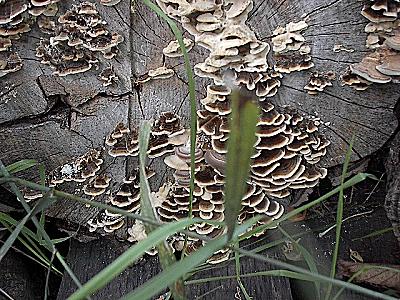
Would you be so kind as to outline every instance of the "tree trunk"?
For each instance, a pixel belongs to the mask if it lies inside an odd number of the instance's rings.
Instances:
[[[35,55],[37,44],[41,38],[48,39],[36,26],[20,39],[13,42],[13,51],[18,52],[23,62],[23,68],[0,79],[0,158],[6,165],[21,159],[35,159],[43,163],[49,171],[75,156],[81,155],[93,148],[104,147],[104,139],[120,121],[137,126],[141,121],[156,118],[161,112],[174,111],[188,124],[189,116],[188,86],[182,58],[170,58],[163,55],[162,50],[174,37],[167,24],[159,18],[140,1],[133,1],[132,11],[128,0],[111,7],[102,6],[96,1],[92,0],[111,31],[119,33],[125,40],[118,45],[119,53],[113,60],[100,59],[99,68],[82,73],[60,77],[54,74],[50,67],[41,63]],[[271,101],[278,106],[291,105],[304,114],[321,118],[323,132],[332,143],[323,162],[324,167],[333,167],[343,163],[346,151],[354,134],[353,161],[360,160],[377,151],[391,138],[397,127],[397,120],[393,110],[400,96],[400,89],[394,84],[375,84],[365,91],[358,91],[341,85],[339,79],[319,94],[311,96],[304,89],[311,71],[334,71],[338,78],[350,64],[359,62],[369,50],[365,48],[366,34],[363,30],[368,21],[360,14],[363,5],[363,1],[320,0],[272,1],[254,0],[254,7],[247,22],[259,39],[270,43],[273,30],[278,26],[306,19],[309,26],[304,35],[312,50],[313,69],[289,74],[283,78],[281,87]],[[115,258],[116,241],[101,240],[82,245],[73,244],[68,261],[79,263],[82,253],[87,252],[92,259],[86,260],[91,265],[84,268],[81,279],[85,281]],[[62,198],[48,209],[48,215],[63,220],[64,224],[83,225],[98,211]],[[124,272],[118,279],[124,290],[132,289],[159,271],[156,259],[150,259],[148,264],[140,263],[131,267],[135,272]],[[128,159],[105,157],[106,171],[119,183],[139,163],[135,157]],[[278,294],[287,300],[291,297],[286,279],[275,279],[266,286],[253,286],[252,291],[276,298]],[[174,77],[162,80],[152,80],[136,86],[133,82],[149,71],[164,65],[174,70]],[[98,78],[100,72],[111,64],[119,79],[118,83],[105,87]],[[203,61],[208,52],[198,44],[189,53],[192,65]],[[206,86],[211,82],[196,76],[196,97],[198,101],[206,95]],[[165,167],[159,158],[152,163],[157,168],[156,189],[166,177]],[[111,289],[102,291],[100,299],[111,298],[120,293],[117,285]],[[72,291],[72,285],[64,280],[60,300]],[[73,1],[60,1],[59,15],[71,7]],[[333,52],[335,44],[340,44],[355,51]],[[30,179],[39,179],[37,171],[30,171],[25,174]],[[118,238],[126,239],[126,228],[117,232]],[[198,295],[208,289],[200,288],[193,295]],[[254,271],[255,265],[252,261],[247,271]],[[230,283],[226,287],[232,294],[234,287]],[[131,278],[138,271],[143,277]],[[106,194],[97,200],[106,202]],[[280,292],[270,288],[276,285]],[[75,187],[66,187],[70,192]],[[193,38],[186,31],[185,36]]]

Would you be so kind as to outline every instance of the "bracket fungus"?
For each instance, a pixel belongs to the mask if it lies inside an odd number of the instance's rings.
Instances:
[[[234,89],[250,91],[261,108],[257,126],[255,152],[252,158],[246,192],[243,197],[238,223],[242,223],[256,215],[263,216],[254,227],[270,223],[283,215],[285,209],[283,200],[299,189],[306,189],[316,186],[328,173],[319,163],[326,153],[329,142],[320,132],[318,122],[300,114],[293,108],[276,106],[271,100],[277,93],[281,84],[282,74],[313,67],[310,54],[311,50],[302,33],[308,26],[305,21],[288,24],[275,30],[272,42],[276,66],[269,66],[267,59],[271,45],[260,40],[246,23],[249,14],[253,7],[253,1],[179,0],[156,0],[161,8],[171,17],[179,21],[186,30],[194,36],[195,43],[209,51],[208,56],[194,67],[198,76],[213,80],[207,87],[207,93],[197,113],[199,130],[195,153],[193,204],[193,216],[204,220],[189,227],[190,231],[213,239],[225,233],[225,228],[209,221],[223,221],[225,217],[224,192],[227,145],[230,130],[228,125],[231,113],[231,101],[229,96]],[[121,40],[119,35],[108,31],[94,4],[84,2],[75,5],[57,20],[56,29],[49,40],[43,40],[37,50],[37,56],[54,69],[55,74],[64,75],[83,72],[98,64],[100,52],[107,58],[111,57]],[[172,182],[151,197],[160,220],[166,222],[179,220],[189,215],[190,181],[190,146],[188,130],[184,127],[179,116],[171,112],[163,112],[152,124],[147,154],[149,158],[163,158],[164,163],[173,170]],[[53,186],[67,181],[84,182],[83,193],[92,197],[106,195],[108,205],[130,212],[140,212],[139,172],[135,170],[121,182],[117,183],[99,169],[103,161],[101,151],[93,150],[87,154],[60,167],[51,173],[50,182]],[[138,127],[119,123],[105,139],[105,155],[125,158],[139,155]],[[103,232],[110,233],[127,226],[128,240],[134,242],[143,240],[146,236],[142,222],[127,223],[123,215],[102,209],[96,216],[88,221],[90,232],[102,228]],[[333,74],[314,72],[306,89],[311,93],[322,91],[333,79]],[[137,84],[170,77],[174,74],[173,70],[164,66],[153,70],[138,78]],[[229,258],[231,251],[224,249],[215,253],[207,262],[216,264]],[[163,50],[164,56],[175,57],[182,55],[178,46],[174,40]],[[182,251],[184,236],[177,234],[167,239],[174,250]],[[111,84],[115,78],[111,67],[102,71],[99,78],[106,85]],[[187,252],[194,252],[205,243],[200,239],[188,238]],[[391,57],[377,64],[385,72],[393,72]],[[117,0],[101,0],[103,5],[116,5]],[[185,42],[190,49],[194,42],[186,38]],[[150,178],[155,174],[148,169],[146,176]]]
[[[56,186],[65,182],[73,181],[79,183],[83,182],[92,177],[96,175],[100,168],[103,162],[102,155],[102,150],[92,149],[83,155],[64,164],[60,166],[54,170],[49,174],[49,186]]]
[[[150,70],[145,74],[139,77],[135,82],[135,84],[142,84],[151,80],[162,79],[166,79],[172,77],[174,74],[174,70],[172,69],[170,69],[164,66],[154,69]]]
[[[10,73],[16,72],[22,68],[23,64],[21,59],[17,53],[10,53],[8,54],[4,52],[0,52],[0,78]]]
[[[99,63],[100,58],[99,53],[106,59],[112,59],[118,51],[118,45],[123,41],[123,37],[119,33],[111,32],[106,27],[107,23],[102,19],[97,10],[95,4],[88,2],[83,2],[78,4],[74,4],[65,14],[59,16],[54,34],[47,40],[42,40],[39,44],[36,50],[36,56],[40,58],[42,63],[48,65],[54,70],[54,74],[62,76],[86,72]]]
[[[311,75],[307,84],[304,88],[310,95],[315,95],[319,93],[317,92],[320,92],[324,91],[325,87],[330,86],[332,86],[332,82],[335,78],[336,76],[334,72],[330,71],[326,72],[313,72]]]
[[[117,82],[119,79],[117,75],[112,67],[108,67],[104,69],[103,69],[99,75],[99,79],[105,87],[113,84]]]
[[[382,47],[387,39],[391,40],[395,36],[399,37],[400,21],[398,18],[400,13],[400,2],[396,0],[381,1],[379,0],[369,0],[364,6],[361,13],[364,17],[368,19],[369,21],[365,28],[365,32],[369,34],[366,41],[367,48],[373,49],[377,48]]]
[[[253,1],[217,1],[157,0],[160,7],[171,17],[179,21],[188,32],[193,35],[197,44],[209,50],[208,58],[194,66],[195,73],[200,77],[212,79],[213,83],[207,86],[207,96],[201,100],[202,108],[197,112],[199,133],[195,156],[195,184],[193,204],[193,215],[204,220],[204,222],[190,226],[189,230],[214,238],[224,233],[224,229],[206,222],[210,220],[219,221],[224,220],[224,173],[229,132],[228,122],[231,112],[229,95],[233,89],[245,89],[252,92],[259,101],[262,111],[258,124],[256,151],[252,158],[251,172],[246,193],[242,200],[242,207],[238,220],[240,224],[255,215],[263,215],[258,225],[267,223],[279,218],[284,213],[284,207],[279,200],[288,196],[292,190],[313,187],[327,174],[326,169],[319,167],[318,163],[325,154],[329,141],[319,133],[318,124],[300,115],[291,108],[277,108],[268,100],[277,93],[281,83],[282,73],[289,73],[295,70],[304,70],[313,67],[310,54],[311,50],[301,32],[308,27],[307,22],[290,23],[284,28],[280,27],[274,33],[273,43],[276,65],[273,69],[268,65],[267,58],[270,48],[269,44],[258,40],[255,34],[246,23],[249,13],[253,7]],[[158,209],[161,220],[166,222],[188,217],[190,171],[189,144],[187,139],[182,145],[171,148],[171,154],[164,158],[164,162],[173,170],[174,182],[166,198]],[[215,254],[208,262],[215,263],[228,259],[230,252],[225,249]],[[187,251],[192,252],[202,246],[205,242],[189,238]],[[328,86],[327,82],[320,83],[315,81],[315,85]]]
[[[163,50],[163,54],[168,57],[172,57],[171,58],[183,56],[183,54],[180,48],[180,46],[177,40],[173,40],[175,41],[171,41]],[[194,44],[192,40],[184,37],[183,42],[188,52],[193,48]]]
[[[126,156],[137,156],[139,149],[138,132],[138,128],[128,129],[123,123],[119,123],[110,134],[106,139],[105,144],[110,147],[108,150],[108,154],[113,157]]]
[[[300,71],[312,68],[314,64],[310,55],[311,49],[301,32],[306,29],[307,29],[308,25],[304,20],[296,23],[291,22],[284,27],[279,26],[274,30],[272,40],[274,54],[274,58],[276,63],[275,70],[282,73],[290,73],[294,71]]]
[[[2,65],[0,61],[0,77],[12,72],[14,72],[21,69],[22,63],[17,53],[12,49],[15,41],[21,38],[22,35],[30,31],[35,20],[43,15],[54,15],[54,11],[57,12],[57,3],[59,0],[44,1],[26,0],[8,0],[0,2],[0,53],[4,52],[15,61],[17,57],[19,61],[17,68],[1,68]]]
[[[140,208],[140,182],[138,169],[135,169],[119,186],[117,191],[109,196],[108,204],[114,207],[119,208],[131,213],[137,213]],[[121,228],[125,224],[126,218],[120,214],[111,212],[107,209],[103,209],[94,217],[88,221],[89,229],[91,232],[95,231],[99,228],[101,228],[107,233],[111,233]],[[146,171],[146,175],[149,179],[156,173],[148,168]]]
[[[342,80],[345,85],[349,85],[358,90],[365,90],[370,84],[375,83],[383,84],[391,82],[398,83],[400,74],[400,2],[396,0],[381,1],[375,0],[371,0],[366,3],[363,8],[361,14],[371,22],[366,25],[365,30],[368,34],[366,41],[366,47],[375,50],[369,53],[358,63],[352,64],[347,72],[342,76]]]

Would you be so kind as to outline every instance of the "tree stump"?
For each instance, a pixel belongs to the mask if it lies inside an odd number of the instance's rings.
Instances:
[[[162,55],[162,50],[174,37],[169,27],[140,1],[133,1],[132,11],[128,0],[111,7],[102,6],[96,1],[92,1],[111,30],[123,36],[124,41],[118,45],[120,51],[115,58],[108,61],[100,57],[99,69],[94,68],[84,73],[59,77],[35,55],[37,45],[41,39],[49,38],[34,25],[31,31],[13,43],[13,51],[18,52],[23,62],[23,69],[1,78],[0,85],[0,158],[6,164],[22,159],[36,159],[51,170],[75,156],[82,155],[90,149],[104,146],[104,138],[120,121],[137,126],[141,121],[154,118],[164,111],[173,111],[181,115],[188,125],[189,113],[188,85],[182,58],[169,58]],[[324,166],[331,167],[341,164],[352,137],[355,136],[352,161],[359,160],[375,152],[387,142],[397,128],[397,120],[393,112],[400,95],[400,89],[394,84],[375,84],[365,91],[358,91],[341,85],[338,80],[317,95],[311,96],[304,90],[311,71],[333,71],[338,75],[343,74],[349,65],[361,61],[366,52],[364,27],[368,22],[360,13],[364,2],[333,0],[266,1],[256,0],[247,23],[262,41],[270,42],[273,30],[279,25],[306,19],[309,26],[304,35],[312,50],[311,54],[315,67],[308,71],[291,73],[282,79],[282,85],[271,101],[277,105],[290,105],[302,113],[321,118],[323,132],[332,143],[323,162]],[[69,201],[60,200],[47,211],[48,215],[73,224],[84,225],[97,211]],[[121,180],[138,163],[136,159],[109,158],[104,161],[108,171],[117,180]],[[173,77],[163,80],[153,80],[137,86],[133,82],[151,70],[164,65],[173,69],[175,73]],[[98,79],[100,72],[111,64],[119,79],[117,84],[105,87]],[[208,52],[197,44],[189,53],[192,65],[204,59]],[[205,86],[211,82],[196,76],[196,100],[205,97]],[[164,165],[155,161],[159,176],[155,188],[165,179]],[[61,14],[72,6],[72,1],[61,1],[59,7]],[[354,51],[333,52],[334,44],[341,44]],[[30,179],[38,178],[38,174],[31,170],[25,175]],[[111,261],[114,256],[110,254],[105,260]],[[75,255],[73,251],[70,256],[73,261]],[[286,282],[281,287],[288,287]],[[104,292],[104,297],[111,292]]]

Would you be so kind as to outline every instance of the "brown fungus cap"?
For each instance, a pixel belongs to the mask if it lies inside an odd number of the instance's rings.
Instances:
[[[43,63],[51,66],[54,70],[54,74],[62,76],[86,72],[99,63],[99,52],[109,59],[109,53],[123,41],[123,37],[119,34],[115,32],[109,32],[104,21],[99,14],[94,3],[86,2],[82,2],[74,5],[62,15],[58,18],[58,22],[54,31],[54,35],[48,40],[41,41],[37,48],[37,56],[41,58]],[[52,15],[48,10],[47,15]]]
[[[315,95],[319,93],[317,92],[322,92],[328,86],[332,86],[332,82],[335,78],[336,77],[334,72],[330,71],[325,73],[323,72],[313,72],[310,77],[308,84],[303,88],[311,95]]]
[[[66,163],[52,171],[49,175],[49,185],[53,186],[62,183],[66,181],[84,182],[89,178],[95,176],[100,169],[103,162],[102,155],[102,150],[92,149],[83,155]]]
[[[104,87],[110,86],[111,85],[117,82],[119,79],[114,70],[112,67],[108,67],[104,69],[103,69],[99,75],[98,77],[99,79],[102,83]]]
[[[21,59],[17,53],[10,53],[0,52],[0,78],[7,75],[7,74],[15,72],[21,69],[23,65]]]
[[[376,83],[387,83],[391,81],[391,77],[383,74],[379,72],[376,68],[380,63],[380,56],[375,53],[365,56],[360,63],[354,64],[350,66],[351,72],[371,82]]]

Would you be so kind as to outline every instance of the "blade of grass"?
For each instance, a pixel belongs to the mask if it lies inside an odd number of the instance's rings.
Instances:
[[[37,161],[32,159],[24,159],[26,160],[21,160],[9,165],[6,167],[7,171],[11,174],[14,174],[18,172],[26,170],[33,167],[33,166],[37,165]]]
[[[241,280],[241,275],[240,277],[241,272],[240,265],[240,258],[238,253],[236,251],[235,254],[235,262],[236,276],[236,280],[246,300],[253,300],[247,292]],[[238,241],[236,244],[236,247],[240,246],[239,245]]]
[[[274,221],[269,224],[263,225],[251,230],[243,235],[240,239],[243,240],[248,238],[252,236],[257,233],[264,231],[264,230],[276,227],[279,224],[291,218],[307,209],[308,209],[318,204],[334,195],[339,192],[340,192],[341,186],[336,188],[315,200],[312,201],[283,215],[280,219]],[[360,173],[347,180],[343,185],[343,189],[346,189],[359,183],[369,178],[371,179],[378,180],[375,176],[370,174],[364,173]]]
[[[258,254],[239,248],[234,247],[230,247],[232,250],[237,251],[242,254],[249,257],[272,264],[281,268],[290,270],[299,274],[299,280],[308,280],[308,278],[313,278],[313,280],[317,280],[323,282],[327,282],[339,287],[344,287],[352,290],[356,292],[364,294],[378,299],[391,300],[396,300],[396,298],[377,292],[368,289],[354,284],[342,281],[320,274],[316,274],[300,267],[295,266],[278,260],[270,257]]]
[[[318,274],[319,273],[315,262],[311,254],[290,235],[280,226],[278,226],[278,228],[282,233],[285,236],[294,244],[296,249],[299,251],[306,262],[308,266],[310,271],[316,274]],[[318,299],[320,299],[320,290],[321,292],[320,282],[316,281],[314,282],[317,298]]]
[[[192,67],[191,67],[187,50],[184,43],[182,34],[175,22],[164,13],[161,8],[149,0],[143,0],[143,3],[146,5],[160,17],[167,22],[176,38],[178,42],[183,55],[184,61],[185,69],[188,79],[188,83],[190,103],[190,154],[191,162],[190,175],[190,185],[189,216],[192,217],[193,195],[194,185],[195,163],[195,155],[197,128],[197,117],[195,91],[195,84]]]
[[[44,186],[46,183],[46,179],[45,168],[43,164],[39,164],[39,170],[40,180],[40,184]],[[45,223],[45,213],[44,210],[41,214],[39,222],[42,226],[44,229]],[[43,238],[42,237],[39,230],[38,229],[36,234],[40,243],[41,243]]]
[[[339,194],[337,211],[336,222],[336,233],[334,251],[333,251],[331,267],[330,276],[332,278],[334,278],[336,274],[336,267],[339,250],[340,238],[343,219],[344,199],[344,190],[343,186],[347,173],[348,166],[350,162],[352,151],[354,140],[354,134],[353,136],[346,154],[342,172],[340,189]],[[328,300],[330,297],[332,291],[333,285],[329,284],[326,295],[325,299]]]
[[[52,201],[50,197],[43,197],[37,204],[21,221],[15,228],[5,242],[0,249],[0,261],[2,260],[15,241],[28,220],[29,220],[36,214],[50,205]]]
[[[224,248],[228,241],[226,233],[218,239],[208,240],[207,244],[189,256],[187,256],[170,266],[160,274],[154,277],[131,293],[121,299],[135,299],[139,300],[148,299],[162,291],[166,287],[177,279],[182,277],[195,267],[199,265],[212,255],[218,250]],[[246,231],[261,218],[260,217],[256,217],[251,220],[249,220],[235,228],[234,236],[238,236]]]
[[[365,272],[371,269],[380,269],[392,271],[399,273],[400,273],[400,270],[398,269],[391,268],[389,267],[372,265],[368,265],[363,267],[349,278],[347,282],[351,282],[360,275]],[[343,292],[345,288],[341,288],[333,298],[332,300],[337,300]]]
[[[241,277],[244,278],[263,276],[288,277],[287,278],[302,280],[310,281],[311,282],[315,280],[313,277],[307,277],[302,274],[295,272],[284,270],[270,270],[268,271],[262,271],[251,273],[245,274],[241,274]],[[185,285],[199,284],[217,281],[224,280],[235,279],[237,275],[230,275],[226,276],[220,276],[204,278],[192,280],[185,281]]]
[[[35,216],[32,216],[32,221],[36,227],[40,230],[43,237],[46,242],[46,245],[52,252],[57,250],[54,245],[51,241],[50,238]],[[17,198],[21,203],[26,212],[29,214],[31,210],[29,206],[23,196],[21,192],[13,181],[10,181],[9,184],[13,193],[15,194]],[[65,269],[68,273],[71,278],[78,287],[82,286],[80,282],[65,262],[62,256],[56,251],[56,256]],[[10,175],[8,171],[0,158],[0,173],[5,179],[9,179]],[[52,191],[52,189],[46,189],[46,192]],[[42,188],[46,188],[40,185],[36,185]]]
[[[44,300],[47,300],[49,292],[49,283],[50,275],[53,263],[55,256],[55,252],[53,252],[51,257],[49,266],[47,272],[45,284],[45,287]]]
[[[151,126],[149,122],[144,122],[140,129],[139,138],[139,154],[140,188],[140,200],[141,214],[146,218],[158,221],[156,212],[152,204],[150,187],[147,179],[145,167],[146,167],[146,156],[151,129]],[[156,245],[159,258],[162,268],[165,269],[176,262],[175,256],[166,241],[165,239]],[[186,298],[185,293],[185,288],[183,283],[183,279],[179,279],[169,287],[174,299],[178,300]],[[158,227],[154,225],[144,223],[146,233],[149,234]]]
[[[249,174],[251,157],[254,151],[254,145],[256,141],[256,127],[259,114],[259,109],[255,103],[253,103],[251,96],[245,94],[235,90],[231,95],[232,117],[229,126],[230,130],[227,149],[226,177],[225,192],[225,220],[228,231],[228,238],[231,239],[233,235],[234,229],[237,223],[237,217],[241,208],[242,197],[246,189],[246,183]]]
[[[11,249],[12,249],[16,252],[24,256],[38,264],[44,268],[49,268],[47,267],[51,264],[49,262],[45,261],[45,264],[34,257],[17,248],[14,246],[12,246]],[[61,272],[53,266],[52,267],[52,271],[58,275],[61,276],[64,274]],[[0,244],[4,244],[4,241],[0,240]],[[19,238],[20,240],[20,237]]]
[[[390,228],[386,228],[378,230],[377,230],[369,234],[356,238],[352,239],[352,241],[355,241],[370,238],[378,236],[385,234],[389,232],[393,232],[395,228],[396,227],[388,227]]]
[[[1,288],[0,289],[0,294],[2,294],[6,299],[11,300],[15,300],[15,299],[11,297],[8,293]]]
[[[142,256],[145,252],[158,244],[172,234],[181,229],[200,221],[199,219],[183,219],[183,220],[176,222],[166,224],[158,228],[149,234],[146,239],[145,239],[131,247],[116,259],[109,265],[97,274],[91,279],[80,289],[73,293],[68,299],[73,300],[83,299],[84,297],[93,293],[97,290],[105,286],[109,282],[120,274],[124,270],[129,267],[132,263]]]
[[[228,240],[227,239],[226,235],[211,241],[192,254],[186,257],[170,266],[161,273],[152,278],[142,285],[121,299],[128,300],[139,300],[150,299],[165,289],[165,288],[178,279],[184,276],[187,272],[203,262],[211,256],[218,250],[224,247]]]

